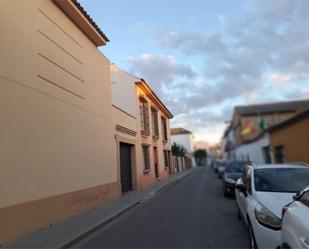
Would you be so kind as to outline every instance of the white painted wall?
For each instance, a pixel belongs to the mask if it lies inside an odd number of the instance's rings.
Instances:
[[[192,141],[193,137],[192,134],[174,134],[176,135],[171,135],[171,139],[173,144],[174,142],[183,146],[190,155],[192,155],[192,166],[195,167],[196,165],[195,161],[193,157],[193,150],[194,152]]]
[[[112,104],[115,106],[131,115],[131,116],[136,117],[137,113],[136,106],[136,95],[135,82],[140,81],[140,79],[124,71],[119,68],[114,64],[111,64],[111,78],[112,100]]]
[[[250,160],[257,164],[264,164],[265,162],[262,148],[266,146],[269,146],[270,142],[268,134],[265,134],[263,137],[256,141],[252,143],[243,145],[239,147],[235,150],[237,160],[247,159],[247,154],[250,158]]]
[[[193,151],[192,138],[192,134],[175,134],[177,135],[171,135],[172,141],[173,144],[174,142],[181,145],[186,149],[188,153],[192,153]]]

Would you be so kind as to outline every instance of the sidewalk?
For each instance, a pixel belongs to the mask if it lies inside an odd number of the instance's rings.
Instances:
[[[146,201],[154,196],[158,192],[175,184],[193,171],[189,170],[171,176],[165,180],[159,181],[144,189],[131,192],[100,207],[88,210],[82,213],[69,218],[54,225],[40,230],[31,234],[11,243],[7,244],[4,248],[68,248],[97,230],[125,213],[139,204]]]

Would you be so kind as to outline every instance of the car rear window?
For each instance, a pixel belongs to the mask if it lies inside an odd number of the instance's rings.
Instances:
[[[226,168],[226,172],[231,173],[241,173],[246,165],[248,165],[248,163],[246,162],[231,162],[231,164],[230,162]]]
[[[266,168],[264,169],[256,169],[254,172],[254,182],[256,191],[273,192],[295,192],[299,191],[303,189],[309,185],[309,168]]]

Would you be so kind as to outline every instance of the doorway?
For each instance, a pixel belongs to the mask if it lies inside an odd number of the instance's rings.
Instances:
[[[121,184],[121,188],[122,192],[126,192],[132,190],[132,160],[131,151],[132,145],[124,143],[120,143],[120,172]]]
[[[159,174],[158,163],[158,152],[157,147],[154,147],[154,159],[155,173],[155,177],[158,178],[159,178]]]

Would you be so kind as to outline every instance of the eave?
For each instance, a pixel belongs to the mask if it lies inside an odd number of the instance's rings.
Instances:
[[[52,0],[55,5],[65,13],[65,14],[83,33],[97,46],[101,46],[106,45],[106,44],[109,40],[106,36],[100,29],[83,8],[76,0]]]
[[[141,81],[135,83],[146,95],[164,114],[168,119],[170,119],[174,117],[173,115],[163,103],[152,90],[148,84],[142,79],[141,80]]]

